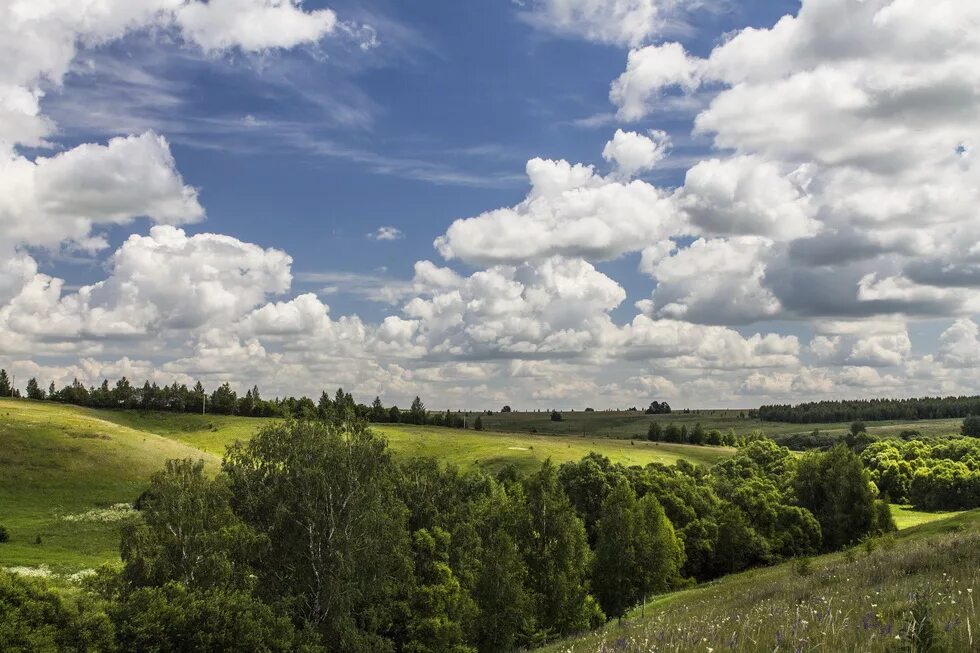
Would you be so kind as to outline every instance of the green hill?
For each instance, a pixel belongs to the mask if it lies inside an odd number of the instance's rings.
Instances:
[[[71,572],[92,567],[118,556],[118,528],[129,516],[129,511],[119,504],[133,501],[145,487],[150,474],[159,469],[167,459],[188,457],[201,458],[217,465],[218,457],[172,439],[109,421],[96,411],[42,402],[3,400],[0,404],[0,521],[9,531],[10,541],[0,545],[0,566],[44,566],[56,572]]]
[[[698,587],[658,597],[632,613],[621,623],[614,622],[594,633],[556,643],[542,650],[549,653],[581,653],[659,651],[959,651],[980,650],[978,629],[980,580],[980,509],[911,528],[893,536],[842,552],[733,575]]]

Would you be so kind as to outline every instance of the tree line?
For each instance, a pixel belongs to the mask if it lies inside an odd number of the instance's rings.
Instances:
[[[316,402],[306,396],[263,399],[256,385],[240,396],[226,381],[208,394],[199,380],[191,389],[185,384],[160,385],[146,381],[141,385],[134,385],[124,375],[113,386],[105,379],[100,386],[86,386],[76,379],[59,389],[52,382],[45,392],[34,377],[27,382],[26,393],[28,400],[46,400],[93,408],[151,410],[156,411],[305,419],[320,419],[336,421],[363,420],[374,423],[400,423],[461,428],[467,425],[464,416],[458,412],[429,411],[418,396],[407,410],[395,406],[385,407],[379,396],[369,405],[358,403],[340,387],[332,397],[324,390]],[[11,386],[6,370],[0,369],[0,396],[20,397],[20,391]]]
[[[58,622],[47,630],[62,648],[82,640],[99,642],[101,649],[173,651],[216,650],[323,651],[413,653],[487,653],[511,651],[598,626],[655,594],[754,566],[835,549],[894,528],[887,506],[876,497],[859,457],[843,446],[798,457],[769,441],[752,442],[730,459],[711,468],[690,465],[625,467],[596,454],[558,467],[547,461],[528,475],[508,466],[495,474],[460,470],[426,457],[399,463],[362,421],[286,420],[265,426],[253,439],[230,446],[217,477],[206,474],[202,462],[170,461],[135,502],[140,518],[123,530],[120,568],[100,568],[77,603],[44,612],[31,603],[49,601],[40,589],[0,573],[0,613],[12,614],[5,641],[20,644],[32,618]]]
[[[765,421],[800,423],[846,422],[861,420],[865,421],[963,418],[972,415],[980,415],[980,396],[951,396],[895,399],[844,400],[809,402],[792,405],[764,405],[757,410],[758,417]]]

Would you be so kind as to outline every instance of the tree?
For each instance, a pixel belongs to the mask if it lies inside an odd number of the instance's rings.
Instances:
[[[480,415],[477,415],[474,422],[474,429],[477,431],[482,431],[483,429],[483,424],[482,419]]]
[[[266,537],[269,543],[253,565],[259,597],[288,601],[295,619],[316,631],[337,650],[360,652],[387,650],[392,646],[388,631],[401,613],[397,600],[408,595],[413,571],[407,522],[408,511],[395,490],[396,470],[385,441],[357,422],[285,421],[268,425],[247,442],[238,442],[228,450],[223,465],[232,493],[232,507],[249,526]]]
[[[543,631],[556,636],[580,631],[603,623],[602,611],[589,593],[588,581],[591,564],[591,553],[587,542],[585,528],[559,483],[557,473],[550,461],[546,461],[538,472],[530,476],[525,482],[527,507],[522,528],[521,542],[528,568],[529,584],[533,597],[536,622]]]
[[[370,415],[370,421],[379,423],[386,421],[387,413],[378,395],[376,397],[372,403]]]
[[[974,415],[965,417],[961,426],[961,434],[965,436],[976,437],[980,437],[980,416]]]
[[[652,421],[649,426],[647,436],[649,441],[657,442],[664,439],[663,429],[659,422],[655,421]]]
[[[562,421],[563,417],[561,413],[554,409],[551,413],[550,417],[551,421],[558,422]]]
[[[23,577],[0,568],[0,650],[9,651],[115,651],[112,625],[107,615],[84,594],[78,595],[53,590],[37,579]]]
[[[871,483],[859,457],[843,445],[839,445],[825,453],[808,453],[799,460],[797,472],[793,480],[793,487],[801,507],[808,509],[819,520],[825,550],[835,550],[859,540],[866,535],[886,532],[895,528],[889,514],[886,520],[883,513],[877,506]]]
[[[400,411],[396,405],[393,405],[388,412],[388,423],[397,423],[401,422],[402,417]]]
[[[621,618],[629,608],[638,603],[651,593],[666,591],[678,581],[680,568],[684,560],[683,549],[661,505],[651,493],[638,500],[630,484],[624,480],[615,485],[603,503],[602,516],[596,528],[598,535],[593,573],[593,585],[601,607],[607,616]]]
[[[168,460],[165,468],[151,477],[149,489],[139,498],[138,505],[142,518],[139,523],[126,529],[121,542],[121,556],[124,562],[123,577],[133,587],[161,586],[170,581],[176,581],[187,587],[244,587],[246,582],[243,556],[256,547],[256,538],[231,510],[230,493],[223,477],[212,479],[204,472],[204,461]]]
[[[12,396],[12,388],[10,380],[5,369],[0,369],[0,396],[5,397]]]
[[[27,395],[29,399],[36,400],[43,400],[45,396],[44,391],[40,388],[36,379],[32,377],[28,382],[27,387]]]
[[[407,630],[408,642],[404,650],[408,653],[475,653],[475,649],[466,645],[463,625],[472,622],[476,611],[476,605],[460,584],[449,564],[450,534],[438,527],[434,527],[432,531],[421,529],[413,533],[413,547],[417,584],[411,600],[411,614]]]
[[[509,405],[504,405],[501,410],[500,412],[505,413],[509,413],[513,411]]]
[[[417,425],[424,425],[426,422],[427,413],[424,405],[420,398],[416,396],[409,410],[410,422]]]
[[[126,651],[155,651],[161,653],[179,653],[189,651],[248,651],[287,652],[302,648],[302,637],[298,637],[290,620],[244,591],[219,589],[193,590],[173,581],[161,587],[140,588],[123,596],[111,609],[120,648]]]

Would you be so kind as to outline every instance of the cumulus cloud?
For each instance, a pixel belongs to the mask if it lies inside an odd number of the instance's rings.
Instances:
[[[629,132],[617,129],[612,140],[605,145],[602,154],[603,158],[607,161],[615,163],[618,173],[630,178],[640,172],[650,170],[667,155],[670,147],[670,136],[661,130],[650,130],[649,136],[633,132]]]
[[[536,158],[527,163],[527,173],[531,186],[529,194],[520,204],[487,212],[472,218],[456,220],[434,244],[446,259],[459,259],[473,264],[517,263],[559,255],[569,257],[581,256],[593,260],[611,259],[664,239],[683,230],[669,194],[644,181],[600,176],[592,166]],[[607,150],[636,166],[639,158],[627,158],[622,136],[618,145],[607,146]]]

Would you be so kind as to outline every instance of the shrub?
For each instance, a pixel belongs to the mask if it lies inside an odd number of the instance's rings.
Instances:
[[[551,414],[551,421],[559,422],[563,420],[563,417],[561,413],[556,410],[553,410]]]
[[[9,541],[9,533],[5,526],[0,525],[0,543],[4,543]]]
[[[965,436],[976,437],[980,437],[980,416],[972,415],[964,418],[961,428],[961,434]]]

